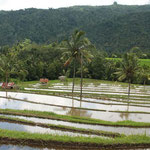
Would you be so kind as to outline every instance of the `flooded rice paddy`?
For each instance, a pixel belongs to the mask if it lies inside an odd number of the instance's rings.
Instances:
[[[150,136],[150,128],[139,128],[123,127],[114,127],[110,126],[96,125],[91,125],[79,123],[75,123],[64,121],[54,120],[48,119],[44,119],[32,117],[15,116],[11,115],[0,115],[0,116],[4,116],[16,118],[22,119],[30,121],[34,121],[36,123],[52,124],[55,125],[64,125],[66,126],[80,128],[89,130],[88,129],[96,130],[107,131],[123,134],[127,135],[140,134],[145,134]]]
[[[1,144],[3,145],[0,145],[0,150],[69,150],[62,147],[63,148],[59,147],[61,148],[48,148],[44,147],[46,148],[38,147],[24,146],[18,145],[14,145],[8,144],[10,145],[5,144]]]
[[[116,82],[116,83],[114,82],[113,84],[109,83],[105,84],[106,83],[88,83],[84,83],[83,89],[83,93],[88,93],[105,94],[110,94],[119,95],[119,94],[123,95],[127,95],[128,87],[126,85],[120,84]],[[35,90],[52,91],[58,91],[67,92],[71,92],[72,88],[72,83],[67,83],[69,84],[63,83],[56,83],[52,85],[53,86],[46,89],[40,89],[40,86],[37,86],[36,89],[34,85],[33,88],[26,88],[26,90]],[[150,86],[133,85],[132,86],[131,91],[131,95],[136,96],[150,96]],[[80,87],[81,86],[77,85],[75,87],[75,92],[80,92]]]
[[[8,145],[2,144],[4,145],[0,145],[0,150],[66,150],[66,149],[62,147],[63,148],[44,148],[32,147],[26,146],[12,145]],[[137,149],[127,149],[130,150],[150,150],[149,148],[139,148]],[[120,149],[123,150],[127,150],[125,149]]]
[[[150,100],[148,97],[142,104],[142,98],[137,99],[136,102],[140,102],[140,104],[130,104],[124,103],[123,104],[122,99],[119,101],[113,101],[114,97],[112,100],[97,99],[91,98],[83,98],[83,102],[81,102],[81,108],[85,108],[83,109],[73,109],[72,106],[72,100],[71,98],[67,98],[55,96],[41,95],[36,94],[20,93],[12,92],[8,92],[8,95],[9,99],[3,98],[0,99],[0,108],[18,109],[22,110],[26,109],[29,110],[48,111],[53,112],[58,114],[69,115],[88,117],[93,118],[111,121],[118,121],[129,120],[141,122],[150,122],[149,118],[150,114],[138,113],[129,113],[132,112],[139,112],[137,111],[143,112],[150,113],[150,104],[147,104]],[[80,106],[80,101],[78,100],[74,100],[74,107],[79,108]],[[5,96],[5,92],[0,92],[0,96]],[[16,98],[22,100],[24,101],[15,100],[12,98]],[[126,111],[124,112],[112,112],[110,111]]]
[[[16,131],[21,131],[33,133],[40,133],[44,134],[59,135],[74,136],[79,136],[92,137],[96,137],[96,135],[92,135],[84,134],[76,133],[65,131],[55,130],[48,128],[41,127],[37,126],[33,126],[20,124],[15,123],[3,122],[0,121],[0,128],[3,129],[11,130]]]
[[[67,108],[67,107],[63,105],[58,107],[59,106],[54,106],[39,104],[32,103],[21,101],[11,99],[1,98],[0,101],[0,108],[4,109],[8,108],[9,109],[14,109],[25,110],[23,109],[31,110],[46,111],[53,112],[59,114],[67,115],[80,116],[86,117],[99,119],[113,121],[118,121],[129,120],[143,122],[150,122],[149,118],[150,114],[134,113],[126,113],[122,112],[122,113],[109,112],[109,109],[103,107],[99,108],[98,107],[99,111],[89,110],[76,109],[72,108]],[[124,110],[128,111],[130,110],[130,106],[126,106],[126,107]],[[30,94],[31,96],[33,95],[39,97],[39,95],[34,94]],[[146,109],[147,110],[149,108],[142,108],[142,110]],[[137,108],[139,107],[135,107],[136,110],[139,111]],[[27,94],[23,93],[21,94],[25,95]],[[103,111],[100,111],[100,109],[103,109]],[[115,109],[117,110],[121,110],[122,109]],[[119,108],[123,108],[124,106],[122,107],[122,106]],[[57,97],[58,99],[61,97]],[[52,97],[50,96],[49,96],[50,98]],[[111,108],[111,106],[108,107]],[[93,106],[92,104],[91,106]],[[88,103],[87,104],[88,106]],[[140,110],[141,112],[141,109]]]
[[[123,97],[127,97],[127,92],[128,88],[124,85],[116,83],[112,84],[98,83],[87,83],[89,84],[84,84],[83,93],[92,96],[90,97],[84,97],[82,102],[79,101],[79,97],[75,96],[73,102],[70,96],[65,97],[51,96],[47,95],[33,94],[26,93],[8,92],[8,98],[4,98],[6,94],[5,92],[0,92],[0,108],[5,109],[7,108],[12,109],[25,110],[23,109],[30,110],[47,111],[65,115],[79,116],[104,120],[111,121],[121,121],[128,120],[140,122],[150,122],[150,86],[132,85],[130,98],[129,100]],[[33,117],[28,117],[8,115],[1,115],[4,116],[8,116],[23,119],[37,123],[51,124],[56,125],[63,125],[71,127],[81,128],[89,130],[89,129],[107,131],[119,133],[127,135],[136,134],[145,134],[150,136],[150,128],[138,128],[120,127],[116,127],[97,125],[80,124],[62,121],[46,119],[42,119]],[[21,124],[5,122],[0,121],[0,128],[3,129],[14,130],[35,133],[44,133],[56,135],[82,136],[96,136],[94,135],[90,135],[70,132],[66,131],[54,130],[53,129],[36,126],[25,125]],[[27,91],[31,90],[35,90],[59,93],[60,92],[67,92],[71,93],[72,84],[56,83],[50,87],[46,88],[41,88],[40,84],[35,85],[31,88],[26,88]],[[51,150],[47,148],[35,148],[24,146],[4,145],[0,145],[0,150],[7,150],[11,149],[15,150],[24,149],[30,150],[34,149],[39,150],[39,149],[46,150]],[[75,92],[79,94],[80,90],[79,85],[75,85]],[[109,99],[99,98],[103,95],[109,95]],[[94,94],[98,97],[92,97]],[[74,105],[71,103],[74,102]]]
[[[42,148],[38,148],[26,146],[21,146],[17,145],[19,146],[15,145],[8,145],[2,144],[4,145],[0,145],[0,150],[56,150],[54,149]]]

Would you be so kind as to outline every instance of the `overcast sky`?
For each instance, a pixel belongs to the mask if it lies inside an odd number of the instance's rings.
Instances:
[[[43,8],[45,9],[50,8],[54,8],[65,7],[77,5],[93,5],[91,6],[100,5],[110,5],[115,1],[113,0],[0,0],[0,10],[16,10],[21,9],[34,7],[35,8]],[[150,1],[150,0],[116,0],[118,3],[119,4],[136,5],[134,4],[141,5],[148,4]]]

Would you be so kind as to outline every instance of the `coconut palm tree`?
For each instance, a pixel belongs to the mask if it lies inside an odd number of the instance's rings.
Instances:
[[[118,80],[122,81],[125,80],[128,82],[128,99],[130,95],[130,89],[131,83],[134,77],[135,77],[139,70],[139,61],[137,56],[135,55],[137,54],[131,53],[126,53],[123,57],[122,62],[121,60],[120,69],[119,67],[116,73],[118,76]]]
[[[150,79],[150,67],[145,65],[143,65],[140,69],[139,76],[143,82],[144,86],[144,90],[145,89],[145,85],[148,80],[150,80],[149,77]]]
[[[20,66],[18,65],[20,64],[17,60],[17,59],[16,55],[17,57],[17,52],[15,53],[16,52],[12,52],[14,51],[9,49],[8,50],[7,54],[4,55],[4,54],[0,56],[0,70],[2,75],[5,80],[5,84],[6,98],[7,96],[7,85],[10,74],[14,73],[17,74],[21,71],[22,71]]]
[[[8,56],[2,55],[1,54],[0,61],[0,70],[2,74],[5,79],[5,84],[6,98],[7,96],[7,85],[9,76],[12,71],[14,71],[14,67],[13,69],[12,64],[10,57],[7,55]]]
[[[84,69],[83,65],[87,62],[91,62],[91,58],[94,56],[88,51],[89,48],[93,48],[93,47],[90,43],[91,42],[87,41],[90,42],[88,43],[83,46],[86,46],[81,48],[84,48],[80,50],[80,62],[81,70],[80,68],[81,74],[80,89],[80,108],[81,106],[82,99],[82,95],[83,81],[83,69]],[[84,40],[88,40],[88,39],[86,39]]]
[[[63,56],[68,57],[67,61],[65,62],[64,66],[68,66],[72,61],[73,63],[73,76],[72,93],[72,100],[73,100],[74,87],[75,81],[76,64],[76,62],[80,62],[81,70],[81,83],[80,85],[81,89],[80,96],[80,100],[82,100],[82,93],[83,77],[83,65],[85,57],[86,59],[86,60],[90,61],[91,54],[88,53],[87,49],[91,47],[92,45],[89,40],[85,37],[85,32],[81,31],[75,30],[71,36],[69,40],[66,40],[64,46],[63,46],[66,51],[63,54]],[[72,101],[73,106],[74,104],[73,105],[74,102]]]

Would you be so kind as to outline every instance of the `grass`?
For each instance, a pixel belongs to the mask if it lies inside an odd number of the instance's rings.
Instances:
[[[65,96],[70,96],[72,95],[71,92],[52,91],[42,91],[37,89],[36,91],[34,90],[24,90],[24,88],[31,88],[36,84],[40,82],[38,81],[29,81],[25,82],[19,82],[18,86],[21,87],[20,90],[14,90],[16,89],[10,90],[7,91],[11,92],[9,91],[18,92],[32,93],[39,94],[48,95]],[[90,83],[92,83],[96,86],[102,84],[100,83],[111,85],[120,85],[124,87],[128,87],[128,84],[126,83],[110,81],[106,81],[93,79],[84,79],[84,86],[86,86]],[[85,93],[84,92],[83,97],[96,98],[98,97],[103,98],[121,98],[126,99],[129,97],[126,95],[117,95],[104,93],[102,94],[89,93]],[[45,89],[49,87],[53,87],[53,84],[60,83],[61,83],[65,85],[72,83],[72,79],[68,78],[66,82],[62,82],[58,80],[53,80],[49,81],[47,85],[40,85],[39,88],[41,88]],[[133,97],[131,93],[131,98],[137,97],[142,98],[150,98],[150,96],[149,95],[141,96],[135,96]],[[76,78],[76,84],[77,86],[80,82],[80,79],[78,78]],[[74,92],[74,96],[79,96],[80,93]],[[135,88],[135,84],[130,85],[133,86],[130,88]],[[3,89],[0,90],[4,91]],[[136,86],[138,86],[137,84]]]
[[[92,111],[105,112],[108,110],[104,109],[96,109],[79,107],[65,106],[55,104],[51,104],[38,102],[31,101],[22,99],[13,98],[9,97],[10,99],[23,102],[34,104],[37,104],[49,106],[53,106],[63,108],[75,109],[80,110],[87,110]],[[137,113],[146,114],[150,114],[150,112],[138,111],[120,111],[116,110],[112,111],[111,110],[107,112],[123,113]],[[135,105],[131,104],[130,106],[139,107],[143,107],[150,108],[150,106],[139,105]],[[0,96],[0,98],[7,98],[5,97],[4,97]],[[123,104],[119,104],[122,105],[123,107]],[[118,103],[117,105],[119,105]]]
[[[133,135],[127,136],[117,137],[114,139],[105,139],[98,137],[82,137],[80,136],[76,137],[62,136],[46,134],[32,133],[23,132],[17,131],[12,131],[0,129],[0,139],[7,138],[7,140],[9,139],[13,140],[11,139],[21,140],[25,142],[27,140],[31,141],[32,143],[32,140],[41,142],[39,144],[46,142],[48,143],[53,142],[62,142],[72,144],[74,145],[75,143],[88,144],[88,145],[93,144],[104,144],[105,146],[109,145],[122,144],[135,144],[133,145],[140,144],[149,144],[150,146],[150,137],[145,135]]]
[[[105,103],[100,101],[98,102],[99,101],[94,101],[82,100],[82,102],[91,103],[99,104],[108,105],[115,105],[126,106],[131,105],[129,106],[142,107],[146,107],[150,108],[150,104],[149,106],[150,103],[147,102],[150,100],[145,101],[143,100],[143,102],[137,102],[139,101],[137,100],[132,101],[126,100],[121,101],[123,100],[117,100],[107,99],[111,101],[122,102],[120,103],[114,103],[108,102],[110,103]],[[9,97],[9,98],[14,100],[26,102],[38,104],[42,104],[46,105],[53,106],[53,105],[54,104],[49,104],[37,102],[29,101],[30,100],[25,100],[14,98]],[[77,98],[73,98],[75,99],[73,100],[80,101],[78,97],[78,100]],[[55,106],[62,107],[64,106],[59,105],[54,105]],[[0,96],[0,98],[5,98],[7,97]],[[81,109],[87,109],[85,108],[80,108],[76,107],[76,108]],[[143,104],[144,101],[144,105],[145,104],[147,104],[146,106],[141,104]],[[61,96],[65,97],[64,95]],[[91,109],[86,108],[89,110]],[[70,108],[69,105],[68,108]],[[104,100],[106,100],[105,98]],[[121,104],[122,103],[124,104]],[[67,109],[67,106],[66,107]]]
[[[127,88],[128,84],[126,83],[120,82],[114,81],[116,82],[112,81],[100,80],[94,79],[90,79],[84,78],[84,83],[85,85],[91,83],[93,83],[95,86],[100,84],[102,83],[107,84],[111,84],[115,85],[113,84],[119,85],[117,84],[124,86],[126,86]],[[72,83],[72,78],[67,78],[67,81],[61,82],[63,81],[57,80],[51,80],[47,83],[49,84],[43,85],[42,84],[38,87],[41,88],[46,88],[54,86],[52,85],[58,83],[62,83],[64,85],[69,85],[67,84]],[[19,82],[18,85],[20,87],[22,87],[22,89],[25,88],[29,88],[34,87],[32,86],[36,84],[41,82],[37,81],[26,81],[24,82]],[[75,80],[75,84],[79,85],[80,83],[80,78],[76,78]]]
[[[120,103],[110,103],[112,102],[106,103],[100,101],[100,99],[98,103],[98,101],[94,101],[82,100],[82,102],[93,103],[98,104],[111,105],[115,105],[128,106],[129,104],[129,106],[144,107],[150,107],[149,103],[150,105],[150,100],[140,100],[143,102],[138,102],[138,100],[136,99],[132,99],[132,101],[128,100],[129,99],[124,100],[120,100],[114,99],[116,100],[112,99],[103,99],[106,100],[118,102],[122,102]],[[79,101],[81,100],[78,98],[74,98],[74,100]],[[147,104],[147,106],[144,105],[144,106],[141,104]]]
[[[22,88],[20,89],[22,90],[7,90],[9,91],[20,92],[35,93],[49,95],[58,95],[56,96],[61,95],[59,96],[67,95],[71,95],[71,92],[52,91],[42,91],[37,89],[36,91],[34,90],[24,90],[24,88],[31,88],[36,84],[40,82],[38,81],[29,81],[27,82],[21,82],[17,85]],[[111,85],[120,85],[124,87],[128,87],[128,84],[126,83],[110,81],[106,81],[93,79],[84,79],[84,86],[85,86],[90,83],[92,83],[96,86],[102,84],[100,83]],[[88,96],[92,98],[92,97],[96,97],[113,98],[122,98],[126,99],[128,98],[127,95],[122,95],[106,94],[108,93],[101,94],[87,93],[85,94],[84,92],[83,96]],[[53,84],[60,83],[64,84],[65,85],[70,84],[68,83],[72,83],[72,79],[68,78],[66,82],[62,82],[58,80],[53,80],[49,81],[47,85],[41,85],[37,88],[46,89],[49,87],[53,87]],[[150,96],[146,95],[144,96],[137,96],[135,97],[144,98],[150,98]],[[76,78],[76,82],[75,82],[77,86],[80,82],[80,79],[78,78]],[[136,84],[132,84],[131,87],[132,89],[136,88],[134,87],[139,85]],[[75,92],[74,95],[77,96],[75,95],[79,96],[79,93]],[[136,96],[133,97],[132,94],[134,93],[131,93],[131,98],[133,98]]]
[[[126,121],[121,121],[115,122],[107,121],[96,119],[88,118],[84,117],[72,116],[62,115],[56,114],[52,112],[48,112],[42,111],[44,112],[38,111],[24,110],[20,110],[4,109],[0,109],[0,113],[3,114],[14,115],[18,115],[32,117],[44,118],[51,119],[59,120],[64,121],[79,123],[88,124],[98,125],[113,126],[117,126],[134,127],[150,127],[150,123],[140,122],[128,121],[130,120]]]
[[[127,95],[123,95],[119,94],[121,95],[107,94],[97,94],[91,93],[93,94],[90,93],[91,98],[92,97],[96,97],[107,98],[114,98],[121,99],[119,98],[124,99],[128,99],[128,96]],[[133,97],[131,93],[129,100],[130,100],[130,98],[134,99],[135,98],[150,98],[150,96],[144,96],[138,95],[134,96]]]
[[[46,123],[35,123],[34,121],[30,121],[25,119],[16,118],[5,116],[0,116],[0,120],[3,121],[16,123],[28,125],[34,126],[38,126],[46,128],[57,129],[55,130],[69,131],[74,132],[87,134],[98,135],[107,136],[111,137],[122,136],[118,133],[116,133],[104,131],[90,129],[86,129],[73,127],[62,125],[44,124]],[[122,135],[123,137],[123,134]]]
[[[145,65],[150,66],[150,59],[140,59],[140,61],[141,65]]]
[[[46,95],[59,96],[63,97],[70,96],[73,94],[70,92],[54,91],[42,91],[37,89],[36,91],[34,90],[7,90],[10,92],[17,92],[28,93],[37,94]],[[111,98],[120,99],[124,99],[128,100],[128,96],[126,95],[121,95],[107,94],[103,94],[89,93],[91,94],[87,93],[83,93],[83,97],[88,98],[94,98],[98,99],[111,100]],[[150,101],[149,99],[150,97],[149,95],[142,96],[140,95],[132,96],[132,93],[130,96],[131,99],[138,101],[138,100],[134,98],[138,97],[136,98],[141,98],[142,101],[142,97],[143,98],[146,98],[149,100],[145,100],[145,99],[143,101]],[[80,93],[74,92],[74,96],[77,97],[81,96],[80,95]],[[3,91],[5,90],[0,89]]]
[[[12,131],[0,129],[0,138],[2,137],[6,137],[18,139],[24,139],[24,140],[28,139],[33,140],[31,139],[38,140],[42,140],[46,141],[50,140],[54,141],[69,142],[85,142],[87,141],[85,140],[89,140],[86,142],[91,142],[89,143],[93,142],[91,141],[95,142],[92,140],[93,141],[90,140],[94,138],[90,138],[88,139],[89,138],[84,139],[83,137],[74,137],[64,136],[52,135],[48,134],[32,133],[22,132],[18,131],[20,132],[16,131]],[[102,139],[100,138],[99,138],[97,139]],[[97,141],[96,139],[95,143]]]
[[[37,141],[37,143],[43,144],[45,142],[49,143],[50,142],[58,142],[69,143],[75,145],[79,145],[74,143],[87,144],[85,145],[92,144],[113,145],[127,144],[131,145],[142,144],[149,144],[150,146],[150,137],[145,135],[138,135],[124,136],[118,137],[114,139],[105,139],[98,137],[93,138],[89,137],[75,137],[63,136],[46,134],[19,132],[21,131],[14,131],[4,130],[0,129],[0,141],[5,138],[8,140],[9,138],[11,142],[12,139],[17,140],[15,139],[24,141],[28,140],[32,142],[32,140]],[[52,112],[51,112],[24,110],[1,109],[0,108],[0,113],[3,114],[16,115],[32,117],[43,118],[72,122],[77,123],[96,125],[112,126],[131,127],[149,127],[150,129],[150,123],[141,122],[137,122],[126,120],[128,121],[122,121],[114,122],[88,118],[84,117],[61,115],[59,115]],[[32,93],[44,94],[48,95],[67,96],[72,94],[69,92],[59,92],[53,91],[55,92],[39,91],[27,91],[23,89],[27,87],[32,87],[34,83],[35,84],[39,83],[39,81],[32,81],[28,82],[20,82],[18,86],[22,87],[21,90],[11,90],[14,91]],[[89,93],[91,94],[84,94],[84,97],[97,98],[103,98],[107,100],[108,99],[114,98],[119,99],[119,98],[127,100],[127,96],[121,95],[97,94],[93,94]],[[115,82],[109,81],[105,81],[90,79],[84,79],[84,84],[92,83],[96,86],[102,83],[111,84],[118,84],[125,87],[129,86],[125,83]],[[49,124],[48,127],[56,127],[60,129],[69,130],[73,130],[79,132],[85,132],[88,130],[84,129],[78,128],[59,125],[55,125]],[[34,124],[34,122],[16,118],[4,117],[3,119],[6,119],[18,122],[26,123],[30,124]],[[53,86],[53,84],[58,83],[62,83],[58,80],[52,80],[46,85],[41,85],[40,88],[47,88]],[[90,132],[95,132],[103,134],[112,134],[107,132],[103,131],[90,130]],[[136,96],[136,97],[141,98],[150,98],[150,96]],[[68,80],[65,84],[71,83],[73,79],[68,79]],[[76,84],[79,84],[80,80],[81,79],[76,78]],[[142,60],[143,64],[147,62],[143,60]],[[75,93],[76,97],[80,93]],[[135,113],[142,113],[140,112],[132,112]],[[125,111],[120,111],[125,113],[127,112]],[[133,88],[136,85],[132,85]],[[3,117],[0,117],[1,120],[2,118]],[[134,98],[135,96],[133,97],[130,98]],[[149,63],[148,61],[147,64]]]
[[[150,59],[139,59],[140,65],[143,66],[145,65],[150,66]],[[107,58],[108,60],[121,61],[123,59],[119,58]]]

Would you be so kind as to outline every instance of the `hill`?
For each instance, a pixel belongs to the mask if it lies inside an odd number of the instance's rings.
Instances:
[[[138,6],[110,5],[112,6],[76,6],[67,8],[53,9],[36,9],[32,8],[23,10],[13,11],[0,11],[0,46],[11,45],[18,41],[28,38],[38,43],[43,43],[48,42],[59,41],[69,37],[67,36],[70,35],[74,29],[80,29],[85,31],[88,37],[97,47],[99,49],[105,50],[110,53],[115,52],[122,52],[128,50],[133,47],[136,46],[140,47],[142,51],[150,52],[150,41],[149,43],[150,35],[150,5]]]

